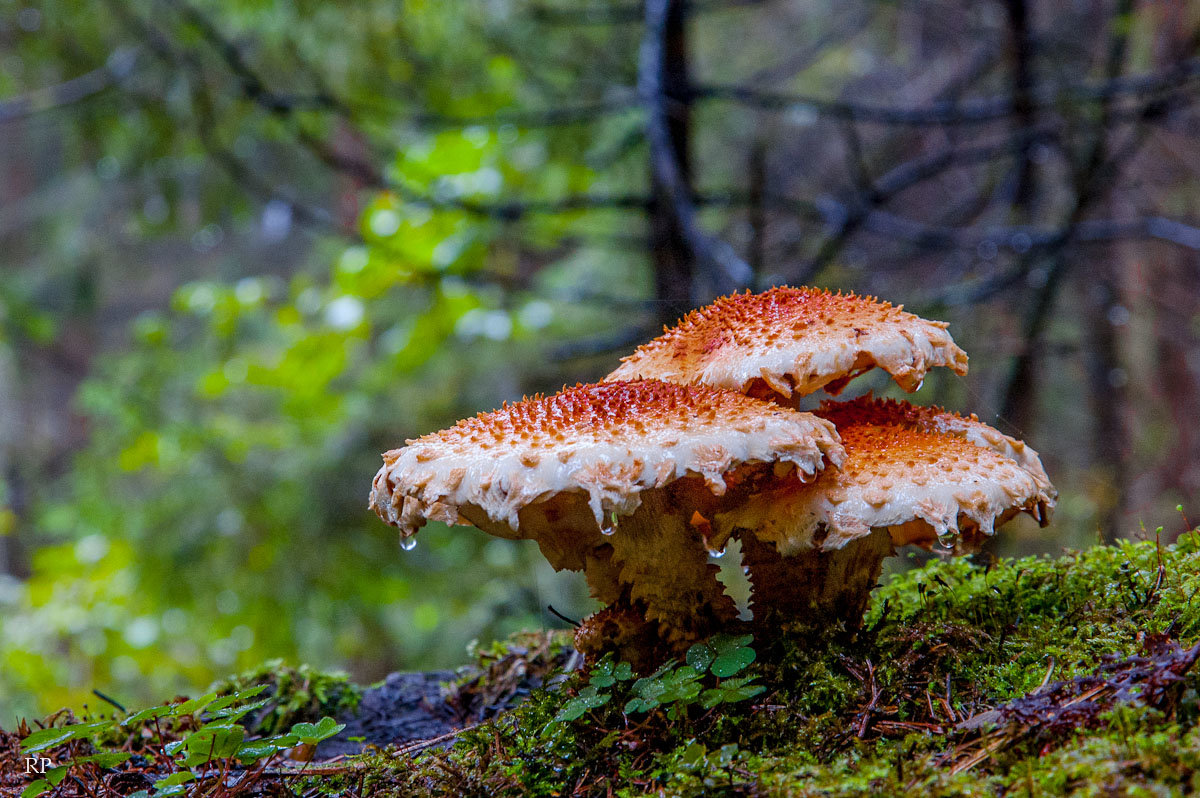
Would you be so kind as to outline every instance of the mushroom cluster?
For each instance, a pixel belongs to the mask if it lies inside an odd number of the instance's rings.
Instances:
[[[1017,513],[1027,512],[1045,526],[1056,497],[1036,451],[969,416],[868,397],[845,402],[827,401],[812,413],[797,410],[799,399],[820,389],[836,396],[853,377],[880,366],[906,391],[915,391],[930,368],[944,365],[964,375],[967,358],[939,322],[928,321],[874,298],[786,287],[726,297],[689,315],[628,357],[604,381],[506,405],[388,451],[373,484],[369,505],[407,540],[429,520],[471,525],[506,539],[533,539],[554,568],[584,571],[591,593],[606,607],[580,624],[575,645],[590,657],[609,650],[636,664],[650,665],[737,621],[737,609],[721,584],[710,556],[737,538],[751,584],[755,625],[775,620],[858,621],[886,557],[907,542],[965,553]]]

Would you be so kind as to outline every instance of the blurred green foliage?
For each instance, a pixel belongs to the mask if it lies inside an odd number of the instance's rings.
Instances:
[[[380,452],[505,400],[603,374],[662,318],[647,236],[647,156],[636,92],[640,4],[530,0],[364,0],[351,4],[228,0],[0,0],[0,723],[89,701],[92,688],[143,705],[272,658],[346,668],[362,683],[394,670],[460,663],[466,644],[544,623],[546,603],[573,617],[589,609],[580,580],[553,574],[532,545],[430,524],[411,553],[365,507]],[[858,131],[806,102],[770,109],[695,102],[691,165],[702,222],[741,251],[763,244],[760,283],[806,273],[806,263],[828,249],[825,265],[801,278],[912,303],[958,281],[969,287],[1005,275],[1018,289],[989,303],[911,307],[947,321],[973,359],[969,379],[934,373],[913,399],[996,417],[987,397],[1002,395],[1028,301],[1045,283],[1044,265],[967,234],[958,250],[841,237],[844,211],[867,171],[884,176],[942,149],[940,127]],[[778,4],[697,3],[688,36],[697,86],[749,84],[799,97],[839,97],[885,106],[920,97],[997,97],[1008,91],[1009,34],[991,8],[966,4],[868,4],[852,14],[835,2]],[[1014,430],[1038,447],[1063,494],[1052,535],[1015,521],[998,550],[1033,552],[1092,542],[1098,518],[1125,488],[1095,439],[1090,373],[1137,388],[1136,471],[1177,472],[1171,440],[1190,405],[1165,406],[1156,352],[1175,339],[1190,362],[1200,318],[1180,294],[1186,325],[1149,336],[1175,272],[1165,271],[1138,302],[1105,309],[1106,323],[1140,328],[1127,364],[1104,374],[1088,363],[1087,309],[1052,314],[1035,410],[1051,422]],[[955,176],[898,196],[895,210],[943,229],[968,208],[972,235],[1007,214],[1010,163],[1001,150],[977,182]],[[1047,17],[1037,72],[1049,94],[1093,71],[1090,8]],[[1147,69],[1158,13],[1152,3],[1136,11],[1129,69]],[[1039,168],[1046,198],[1076,197],[1067,147]],[[1189,501],[1184,480],[1162,479],[1164,487],[1137,487],[1138,513]],[[1097,106],[1085,102],[1055,124],[1092,142]],[[1120,261],[1139,274],[1141,252],[1091,244],[1079,262]],[[1195,192],[1164,170],[1173,215]],[[858,380],[855,389],[894,390],[877,373]],[[1083,297],[1088,273],[1079,267],[1069,289]],[[962,145],[993,134],[968,125]]]
[[[62,482],[38,493],[30,517],[37,536],[28,580],[4,582],[0,597],[0,719],[82,703],[95,687],[135,703],[170,694],[275,656],[322,665],[351,663],[359,677],[377,677],[397,667],[459,662],[469,641],[540,624],[541,608],[550,601],[571,612],[585,609],[577,582],[555,581],[533,545],[498,541],[469,529],[430,526],[415,551],[401,553],[391,530],[366,510],[366,494],[382,450],[525,390],[522,363],[541,359],[534,338],[595,330],[602,320],[574,310],[567,319],[553,286],[581,268],[609,279],[597,261],[545,269],[546,284],[532,291],[505,291],[503,277],[531,253],[548,252],[577,222],[570,214],[519,221],[474,213],[457,205],[518,195],[547,198],[589,190],[597,178],[562,142],[541,131],[505,126],[395,133],[398,154],[388,168],[397,189],[371,191],[360,215],[358,243],[319,238],[309,264],[288,274],[256,274],[253,264],[234,264],[221,275],[190,281],[175,290],[168,309],[143,312],[131,323],[132,345],[99,360],[73,400],[90,433]],[[367,126],[403,120],[405,106],[474,115],[510,106],[523,80],[511,58],[452,46],[465,37],[483,37],[484,13],[447,14],[437,4],[380,2],[339,9],[268,8],[256,3],[222,3],[219,21],[232,32],[254,31],[258,63],[270,72],[283,49],[299,46]],[[76,142],[113,169],[144,169],[151,181],[164,165],[199,157],[198,140],[180,123],[197,120],[191,102],[122,112]],[[52,340],[65,308],[42,309],[20,290],[37,281],[20,274],[2,280],[7,336],[20,342]],[[65,19],[83,12],[81,3],[43,3],[44,28],[22,53],[25,75],[61,56],[45,41],[81,33]],[[252,130],[258,148],[295,133],[242,100],[214,116],[224,126]],[[379,88],[407,80],[421,62],[420,100],[385,99]],[[176,5],[177,43],[186,50],[200,34]],[[172,215],[187,206],[167,175],[162,188]],[[145,237],[171,225],[170,214],[131,233]],[[413,43],[408,53],[378,54],[397,40]],[[122,8],[148,26],[165,25],[131,6]],[[231,188],[224,182],[204,202],[226,202]],[[93,47],[115,34],[99,22]],[[434,208],[408,194],[441,199]]]

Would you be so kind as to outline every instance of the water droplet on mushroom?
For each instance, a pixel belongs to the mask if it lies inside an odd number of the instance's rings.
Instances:
[[[914,391],[919,391],[923,387],[924,381],[923,379],[918,382],[918,383]]]
[[[600,527],[601,535],[610,536],[614,534],[618,525],[618,518],[617,514],[614,510],[601,524]]]
[[[959,534],[957,530],[952,529],[948,529],[938,533],[938,545],[948,551],[954,551],[959,542]]]
[[[708,550],[708,555],[713,559],[719,559],[723,557],[726,552],[725,548],[718,550],[712,549]]]
[[[411,536],[409,537],[401,538],[400,542],[400,546],[403,551],[412,551],[416,545],[416,538]]]

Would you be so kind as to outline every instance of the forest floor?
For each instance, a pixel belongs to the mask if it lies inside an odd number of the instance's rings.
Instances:
[[[772,795],[809,796],[1184,795],[1200,791],[1200,600],[1200,536],[1197,530],[1169,546],[1146,540],[1041,558],[976,563],[965,559],[937,563],[898,576],[877,590],[861,629],[788,627],[758,639],[725,637],[642,679],[608,659],[585,671],[564,633],[527,633],[477,653],[477,663],[456,671],[394,675],[378,685],[361,689],[340,677],[273,663],[215,687],[211,698],[110,718],[76,718],[66,713],[0,735],[0,794],[72,796],[397,795]],[[26,773],[22,739],[55,775]]]

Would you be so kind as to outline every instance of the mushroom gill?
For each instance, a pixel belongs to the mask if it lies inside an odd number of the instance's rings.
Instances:
[[[649,662],[678,651],[735,618],[736,607],[725,593],[706,554],[726,542],[708,524],[695,522],[736,508],[768,489],[799,488],[827,464],[840,462],[844,453],[830,422],[734,392],[648,380],[576,386],[550,396],[527,399],[469,419],[384,454],[384,464],[374,479],[369,505],[406,539],[429,520],[474,525],[495,536],[534,540],[555,569],[583,570],[594,596],[609,606],[581,627],[576,644],[589,655],[614,646],[632,662]]]
[[[875,367],[884,368],[905,391],[914,392],[930,368],[947,365],[960,375],[967,372],[967,355],[951,340],[946,323],[926,320],[877,299],[810,288],[777,287],[758,294],[732,294],[686,315],[679,323],[628,356],[605,380],[657,379],[684,384],[701,384],[735,390],[755,396],[784,400],[809,394],[823,388],[831,395],[839,394],[851,379]]]

